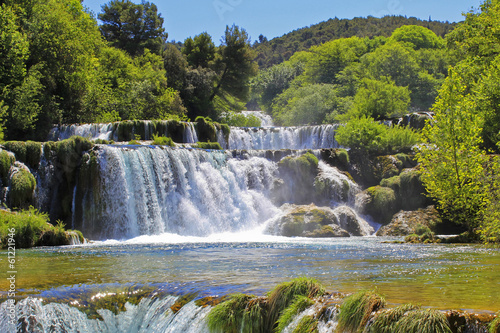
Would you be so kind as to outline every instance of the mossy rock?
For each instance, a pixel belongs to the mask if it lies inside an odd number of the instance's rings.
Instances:
[[[371,187],[364,191],[368,196],[368,200],[365,204],[364,211],[365,212],[373,217],[376,222],[380,223],[385,224],[389,223],[391,219],[395,212],[399,211],[398,202],[396,196],[393,189],[386,187],[379,186]]]
[[[222,150],[222,148],[219,142],[198,142],[194,147],[196,148],[212,150]]]
[[[331,148],[327,149],[321,149],[320,152],[322,160],[331,165],[340,169],[340,170],[347,171],[349,167],[349,154],[346,149],[338,148]]]
[[[322,226],[318,229],[316,229],[310,232],[306,232],[303,237],[316,238],[323,238],[344,237],[350,237],[350,234],[348,232],[337,225],[332,224],[330,225],[326,225]]]
[[[307,204],[312,202],[311,193],[315,192],[314,185],[314,180],[318,173],[318,158],[309,152],[308,152],[300,156],[289,156],[282,158],[278,164],[278,168],[280,176],[284,181],[284,184],[282,194],[285,202],[293,202],[297,204]]]
[[[129,141],[133,139],[134,139],[134,131],[133,133],[134,127],[134,122],[129,120],[125,121],[123,121],[118,123],[116,129],[116,133],[117,141]]]
[[[9,178],[9,172],[12,165],[14,165],[15,161],[15,157],[12,153],[2,149],[0,149],[0,178],[2,182],[3,186],[7,186]]]
[[[167,132],[169,137],[171,137],[174,142],[180,143],[184,143],[184,134],[188,125],[184,122],[183,122],[176,120],[168,120],[167,123]],[[202,141],[206,141],[207,140],[203,140],[199,138],[201,142]]]
[[[16,162],[14,171],[11,169],[9,184],[10,182],[10,188],[8,193],[9,201],[11,207],[24,208],[29,207],[33,203],[33,199],[34,191],[36,187],[36,180],[32,173],[23,165],[19,164]]]
[[[217,142],[217,131],[216,127],[212,121],[211,120],[211,119],[199,116],[195,119],[198,138],[201,142]]]
[[[3,144],[6,149],[14,153],[17,160],[22,162],[32,169],[37,170],[40,162],[41,156],[41,143],[32,141],[8,141]]]
[[[400,160],[393,156],[389,155],[387,156],[379,156],[374,159],[373,167],[374,171],[375,177],[380,179],[389,178],[398,175],[402,168],[402,164]]]

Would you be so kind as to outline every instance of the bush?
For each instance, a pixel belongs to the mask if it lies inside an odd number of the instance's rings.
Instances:
[[[31,206],[28,210],[22,211],[15,213],[7,211],[0,211],[0,239],[2,247],[7,247],[9,236],[9,229],[15,229],[14,240],[16,248],[29,248],[35,246],[46,246],[69,245],[71,240],[70,235],[64,230],[64,226],[59,222],[55,227],[49,223],[48,214],[39,212]],[[76,232],[79,238],[83,238],[80,232]]]
[[[370,118],[363,117],[359,118],[354,118],[350,120],[343,126],[337,128],[336,139],[340,145],[353,149],[374,154],[393,153],[412,150],[410,149],[420,141],[420,135],[412,130],[402,127],[388,127],[377,122]]]
[[[370,318],[371,314],[385,306],[385,299],[381,296],[373,291],[360,291],[360,292],[345,298],[340,307],[340,311],[338,317],[338,323],[337,330],[340,332],[361,332]]]
[[[172,139],[172,138],[164,136],[159,136],[155,134],[153,134],[153,140],[152,144],[155,145],[164,145],[172,147],[176,146],[175,145],[175,144]]]

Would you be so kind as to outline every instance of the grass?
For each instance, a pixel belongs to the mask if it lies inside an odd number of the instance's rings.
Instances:
[[[325,294],[325,288],[314,279],[303,277],[297,278],[289,282],[285,282],[278,285],[268,294],[269,304],[268,327],[270,332],[286,308],[290,306],[295,300],[297,296],[304,296],[310,298],[320,296]]]
[[[420,307],[416,305],[410,304],[405,304],[400,306],[380,312],[376,315],[372,324],[369,328],[368,333],[390,333],[394,332],[395,326],[398,321],[408,312],[413,310],[420,309]]]
[[[408,312],[396,323],[393,332],[398,333],[452,333],[446,316],[440,311],[433,309],[416,309]]]
[[[9,242],[15,244],[16,248],[29,248],[35,246],[48,246],[69,245],[71,240],[70,235],[64,230],[64,226],[60,222],[55,226],[49,223],[48,213],[41,213],[32,207],[27,210],[15,213],[7,211],[0,211],[0,241],[3,248],[7,247]],[[9,237],[9,230],[14,230],[14,237]],[[83,240],[83,237],[79,231],[72,231],[77,233],[80,239]],[[14,242],[8,240],[11,238]]]
[[[489,328],[489,333],[499,333],[500,331],[500,311],[499,313],[498,311],[497,316],[490,324],[488,330]]]
[[[293,332],[294,333],[317,333],[318,331],[318,320],[316,319],[312,316],[304,316],[300,321],[297,326]]]
[[[285,309],[282,314],[279,318],[277,322],[277,326],[273,332],[281,332],[288,326],[295,316],[306,309],[314,304],[314,301],[307,297],[299,295],[300,296],[296,296],[292,304]]]
[[[244,312],[249,302],[254,297],[246,294],[234,294],[229,296],[229,299],[215,306],[210,312],[207,317],[207,324],[210,331],[212,332],[237,333],[241,331],[241,327],[242,325]]]
[[[338,317],[338,324],[337,331],[349,333],[362,332],[372,313],[385,306],[385,299],[374,291],[361,291],[350,296],[346,297],[340,307],[340,311]]]

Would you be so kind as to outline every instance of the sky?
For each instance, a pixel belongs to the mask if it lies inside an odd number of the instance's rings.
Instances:
[[[183,41],[189,37],[193,37],[203,32],[208,32],[212,37],[214,43],[218,45],[227,25],[235,24],[247,31],[252,41],[258,40],[260,33],[269,39],[281,36],[291,31],[318,23],[335,17],[341,18],[365,17],[369,16],[380,17],[387,15],[403,15],[428,20],[430,16],[432,20],[455,22],[464,20],[462,14],[478,7],[483,1],[477,0],[305,0],[180,0],[149,0],[157,5],[158,11],[164,19],[164,27],[168,35],[168,40]],[[83,5],[93,11],[96,15],[101,12],[101,6],[111,1],[109,0],[84,0]],[[140,3],[140,0],[132,0],[132,2]]]

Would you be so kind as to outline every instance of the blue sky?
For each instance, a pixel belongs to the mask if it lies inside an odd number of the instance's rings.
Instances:
[[[151,1],[158,6],[158,10],[164,19],[164,27],[169,34],[168,40],[184,41],[188,37],[192,37],[206,30],[217,45],[227,26],[235,24],[247,30],[253,42],[261,33],[269,39],[281,36],[293,30],[321,22],[335,17],[342,18],[364,17],[368,16],[381,17],[387,15],[408,15],[427,20],[429,16],[434,20],[455,22],[463,20],[462,13],[467,12],[473,8],[478,8],[483,1],[479,0],[343,0],[310,0],[306,1],[284,0],[175,0]],[[96,0],[84,0],[82,4],[97,14],[101,12],[101,6],[110,1]],[[131,0],[137,4],[141,0]]]

